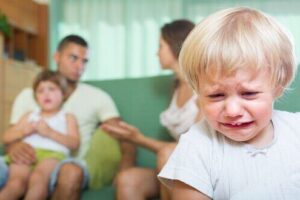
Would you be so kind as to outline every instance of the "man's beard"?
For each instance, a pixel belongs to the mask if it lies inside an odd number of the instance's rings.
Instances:
[[[68,85],[76,85],[78,82],[78,80],[72,80],[68,78],[58,71],[58,73],[62,75],[64,77],[65,77],[66,80]]]
[[[69,85],[76,85],[78,82],[78,80],[73,80],[66,78]]]

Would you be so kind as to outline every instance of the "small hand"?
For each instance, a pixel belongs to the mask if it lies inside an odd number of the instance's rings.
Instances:
[[[113,137],[117,139],[126,141],[133,142],[140,136],[142,135],[138,128],[137,128],[122,121],[121,121],[116,124],[111,124],[105,123],[102,125],[101,126],[102,129],[108,133]]]
[[[24,164],[28,165],[33,163],[36,161],[35,152],[33,148],[29,144],[22,142],[19,142],[9,145],[8,150],[8,154],[12,161],[13,162],[17,164]]]
[[[24,136],[26,136],[30,135],[35,132],[36,132],[36,127],[35,123],[29,122],[27,121],[20,124],[20,130],[22,130]]]
[[[40,119],[42,120],[39,120],[36,124],[36,129],[38,133],[39,134],[43,136],[48,137],[50,135],[51,131],[51,129],[44,120]]]

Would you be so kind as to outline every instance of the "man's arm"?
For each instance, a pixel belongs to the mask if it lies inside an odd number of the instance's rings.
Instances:
[[[122,156],[121,162],[119,168],[119,172],[123,170],[131,167],[135,165],[136,153],[136,146],[128,142],[122,141],[120,141]],[[104,121],[103,124],[108,124],[117,126],[118,124],[121,120],[120,118],[111,118],[111,119]]]
[[[15,125],[20,119],[24,114],[37,108],[37,105],[35,101],[33,96],[33,92],[31,88],[26,88],[19,93],[14,102],[12,109],[10,120],[11,126]],[[6,152],[8,153],[13,162],[23,164],[30,164],[34,162],[35,162],[35,152],[33,148],[28,144],[21,141],[17,141],[17,142],[10,144],[6,146],[5,147]]]

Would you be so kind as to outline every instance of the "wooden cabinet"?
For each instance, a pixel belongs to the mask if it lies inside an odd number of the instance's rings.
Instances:
[[[0,0],[0,11],[7,16],[9,23],[12,28],[12,35],[5,38],[5,44],[3,47],[4,55],[10,58],[21,61],[30,61],[44,67],[48,67],[48,18],[48,5],[35,3],[34,1],[30,0]]]
[[[34,34],[27,32],[23,31],[19,28],[13,27],[12,30],[12,35],[8,38],[7,36],[5,39],[5,44],[4,51],[5,57],[9,57],[10,58],[21,61],[29,61],[33,62],[38,63],[39,58],[38,60],[37,47],[38,49],[37,40],[37,36]]]

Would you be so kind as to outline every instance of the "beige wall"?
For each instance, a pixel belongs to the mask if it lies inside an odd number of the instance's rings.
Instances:
[[[1,94],[0,103],[0,143],[2,140],[2,135],[4,131],[8,128],[11,110],[12,105],[15,98],[20,91],[24,88],[32,85],[33,80],[38,72],[39,72],[41,68],[35,65],[14,61],[10,59],[0,59],[0,96]]]

